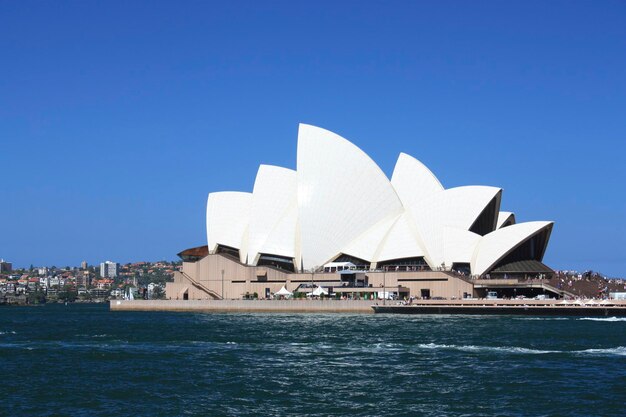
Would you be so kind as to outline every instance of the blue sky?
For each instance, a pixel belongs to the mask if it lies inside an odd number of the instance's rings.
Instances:
[[[311,123],[339,133],[366,151],[389,176],[401,150],[418,158],[433,170],[445,187],[474,184],[499,186],[504,189],[502,209],[516,212],[518,221],[552,220],[556,223],[544,262],[555,268],[592,269],[614,276],[626,276],[626,199],[624,195],[626,136],[626,3],[617,1],[424,2],[258,2],[90,2],[0,1],[0,217],[0,256],[18,265],[78,265],[83,259],[89,262],[173,259],[180,250],[205,243],[205,208],[207,192],[226,190],[251,191],[258,164],[265,163],[295,168],[297,123]]]

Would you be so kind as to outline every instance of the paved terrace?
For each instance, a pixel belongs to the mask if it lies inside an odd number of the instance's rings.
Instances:
[[[305,300],[300,300],[131,300],[110,300],[110,307],[111,311],[168,311],[191,312],[226,312],[241,313],[250,312],[261,313],[268,312],[279,313],[283,312],[288,313],[373,313],[372,300]]]
[[[110,307],[111,311],[167,311],[190,312],[241,312],[296,313],[373,313],[372,305],[383,305],[394,306],[398,305],[399,301],[383,300],[313,300],[297,299],[295,300],[131,300],[110,300]],[[412,306],[425,306],[484,307],[518,307],[533,306],[537,307],[572,308],[576,306],[563,306],[560,300],[503,300],[468,299],[464,300],[414,300]],[[617,307],[626,307],[626,300],[609,300]],[[603,306],[577,306],[581,308],[596,309],[604,308]]]

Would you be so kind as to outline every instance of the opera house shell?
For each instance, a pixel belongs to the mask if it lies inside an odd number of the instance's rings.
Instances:
[[[430,270],[459,271],[466,275],[481,276],[519,269],[528,272],[551,271],[542,262],[553,225],[550,221],[516,223],[514,213],[500,211],[502,188],[487,186],[465,186],[445,189],[434,174],[421,162],[401,152],[390,180],[370,157],[352,143],[333,132],[301,123],[298,134],[296,171],[276,166],[260,165],[252,192],[215,192],[209,194],[206,215],[208,250],[210,254],[228,254],[248,266],[270,266],[293,272],[321,271],[330,262],[349,262],[365,270],[375,270],[390,266]]]

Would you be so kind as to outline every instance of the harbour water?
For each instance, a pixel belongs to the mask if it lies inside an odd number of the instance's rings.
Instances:
[[[218,314],[134,312],[110,312],[107,305],[70,304],[0,309],[0,368],[4,377],[0,415],[57,416],[176,416],[339,415],[370,416],[397,415],[430,416],[620,416],[626,415],[626,318],[562,318],[558,317],[353,315],[345,314]]]

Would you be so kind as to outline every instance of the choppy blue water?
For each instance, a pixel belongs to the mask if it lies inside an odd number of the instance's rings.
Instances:
[[[435,416],[626,416],[626,320],[620,319],[543,318],[480,316],[411,316],[303,314],[217,314],[110,312],[107,305],[82,305],[0,308],[0,367],[3,377],[0,415],[67,416],[165,416],[348,415],[369,416],[396,415]]]

